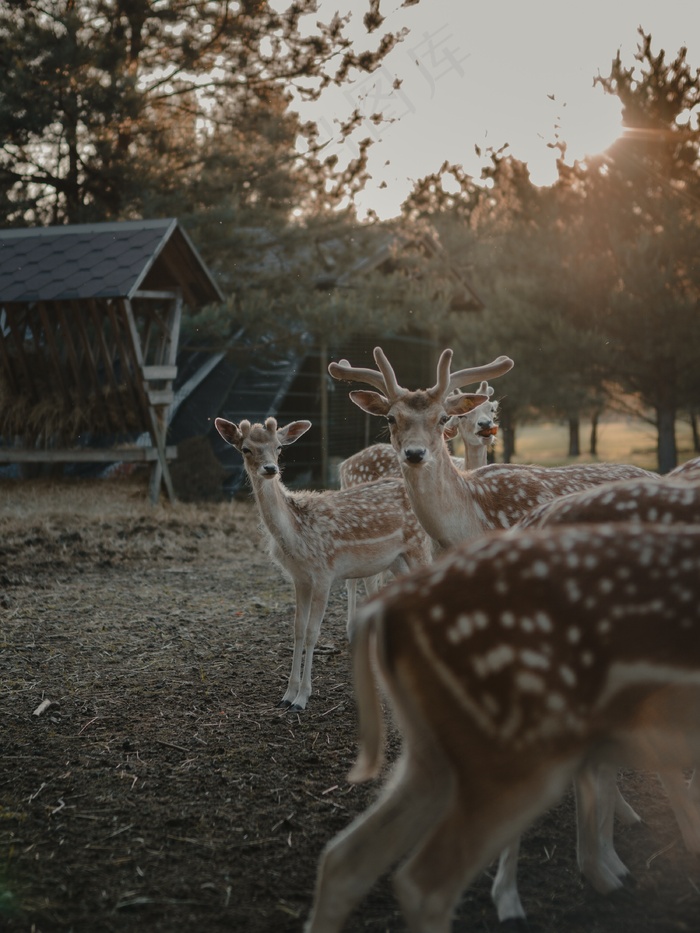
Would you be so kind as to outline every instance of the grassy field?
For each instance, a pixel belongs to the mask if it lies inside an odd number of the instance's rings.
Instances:
[[[598,425],[598,453],[596,459],[600,461],[632,463],[650,469],[657,469],[656,434],[654,427],[644,422],[630,418],[622,420],[605,420]],[[547,422],[519,427],[516,436],[516,462],[551,465],[571,462],[567,456],[568,444],[568,428],[567,424]],[[689,424],[678,421],[676,428],[679,464],[696,455],[692,448],[692,438]],[[588,453],[590,422],[582,422],[580,431],[581,455],[575,462],[586,462],[592,459]],[[503,445],[499,441],[496,455],[499,460]]]

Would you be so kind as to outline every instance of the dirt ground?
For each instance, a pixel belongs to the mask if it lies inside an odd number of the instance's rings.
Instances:
[[[345,777],[354,758],[356,725],[345,633],[345,594],[341,587],[333,594],[316,658],[313,696],[305,713],[278,710],[291,662],[292,587],[271,564],[261,541],[251,502],[149,507],[143,484],[133,479],[94,482],[0,481],[0,931],[141,933],[300,933],[311,902],[318,856],[327,840],[367,806],[377,785],[349,786]],[[645,820],[640,826],[616,829],[617,849],[637,880],[632,892],[602,898],[581,880],[575,864],[573,808],[570,794],[525,836],[519,883],[533,933],[659,933],[700,930],[700,860],[686,852],[655,776],[630,773],[622,777],[622,790]],[[347,931],[405,932],[388,880],[383,878],[349,921]],[[462,897],[455,929],[492,932],[499,928],[489,897],[488,872]]]

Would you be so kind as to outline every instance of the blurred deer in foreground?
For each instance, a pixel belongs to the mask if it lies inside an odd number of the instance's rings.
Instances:
[[[399,572],[427,563],[430,557],[428,543],[409,507],[404,486],[400,480],[387,479],[345,491],[289,491],[281,481],[278,460],[282,448],[294,442],[312,426],[309,421],[296,421],[278,429],[275,418],[268,418],[264,425],[241,421],[240,426],[222,418],[215,418],[215,425],[221,436],[241,453],[267,535],[271,557],[293,580],[296,602],[292,667],[287,688],[280,705],[296,710],[304,709],[310,696],[313,654],[333,582],[347,578],[372,576],[389,569]]]
[[[632,465],[598,464],[547,468],[530,465],[492,464],[469,471],[458,470],[450,456],[444,440],[444,428],[472,406],[467,397],[454,391],[475,381],[475,369],[451,372],[452,350],[444,350],[438,361],[436,384],[429,389],[412,391],[399,386],[395,373],[380,347],[373,354],[379,370],[355,368],[346,360],[329,364],[329,372],[334,378],[370,384],[380,392],[352,391],[350,399],[367,413],[387,417],[392,445],[398,457],[411,505],[423,527],[438,547],[444,549],[492,530],[512,527],[536,506],[571,492],[630,477],[656,479],[658,475]],[[513,845],[503,852],[493,891],[500,919],[524,916],[516,886],[517,844],[515,840]],[[513,367],[513,361],[503,355],[489,364],[488,379],[507,372]],[[616,807],[621,818],[628,822],[639,819],[630,806],[616,792]]]
[[[379,876],[403,859],[395,880],[396,893],[409,929],[415,933],[448,933],[457,899],[478,873],[561,797],[573,778],[594,830],[600,825],[593,776],[601,766],[662,770],[695,767],[700,752],[700,527],[610,524],[515,530],[458,546],[432,566],[393,583],[360,610],[352,653],[360,724],[360,752],[350,780],[362,781],[376,776],[381,765],[384,727],[378,689],[386,694],[403,739],[402,754],[377,801],[326,846],[320,862],[315,899],[306,933],[336,933]],[[601,846],[594,884],[602,890],[613,888],[619,866]]]

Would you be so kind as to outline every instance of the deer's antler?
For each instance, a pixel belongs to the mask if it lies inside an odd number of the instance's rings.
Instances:
[[[499,377],[512,369],[514,365],[514,361],[505,355],[501,355],[488,364],[480,366],[463,369],[450,374],[447,392],[451,391],[456,388],[462,387],[483,380],[488,380]]]
[[[374,357],[380,371],[365,368],[353,367],[347,359],[342,359],[337,363],[329,363],[328,370],[333,378],[354,382],[361,382],[369,384],[383,393],[389,398],[395,398],[407,391],[399,386],[393,369],[380,347],[374,349]]]
[[[509,371],[515,365],[510,358],[503,355],[488,364],[464,369],[450,374],[450,369],[453,353],[452,349],[445,349],[440,356],[437,367],[437,382],[427,393],[434,397],[443,397],[450,393],[453,389],[479,381],[493,379]],[[366,368],[354,367],[345,359],[329,364],[328,369],[331,376],[336,379],[369,384],[383,393],[392,401],[408,391],[399,385],[393,368],[381,347],[376,347],[373,354],[379,371]]]

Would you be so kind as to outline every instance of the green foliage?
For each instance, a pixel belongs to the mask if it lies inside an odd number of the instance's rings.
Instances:
[[[306,223],[283,228],[279,232],[257,227],[232,229],[228,246],[230,264],[222,272],[224,287],[230,296],[224,309],[207,309],[188,321],[184,334],[186,339],[206,342],[231,336],[236,328],[244,327],[249,337],[269,337],[289,344],[311,336],[320,341],[330,335],[339,340],[362,333],[384,336],[392,334],[439,334],[448,330],[455,285],[443,256],[422,228],[414,226],[408,230],[399,224],[357,224],[351,214],[309,219]]]
[[[623,104],[625,133],[605,154],[570,167],[559,161],[559,181],[548,190],[532,186],[526,167],[503,149],[490,151],[479,182],[451,173],[460,188],[448,197],[439,182],[449,166],[419,183],[404,208],[409,217],[431,217],[453,258],[468,256],[476,286],[488,309],[456,334],[461,358],[473,363],[506,352],[517,362],[508,379],[508,406],[521,418],[531,412],[562,418],[599,409],[608,393],[628,393],[654,411],[659,430],[659,460],[662,471],[675,463],[673,424],[679,407],[694,411],[700,404],[697,349],[700,344],[700,131],[700,73],[688,65],[684,48],[669,62],[664,52],[654,53],[651,37],[640,30],[640,42],[634,64],[627,68],[616,56],[609,77],[597,79],[607,92],[618,96]]]
[[[330,83],[342,83],[359,70],[373,70],[400,37],[390,34],[380,36],[369,50],[357,54],[344,34],[346,21],[336,15],[309,34],[303,17],[315,12],[315,0],[300,0],[279,12],[268,2],[165,0],[156,4],[145,0],[58,0],[48,5],[36,0],[26,0],[0,8],[0,65],[4,77],[0,91],[0,218],[7,224],[78,222],[164,214],[175,215],[222,210],[240,224],[252,209],[270,210],[286,217],[318,189],[318,177],[333,178],[332,165],[321,155],[315,126],[301,126],[288,111],[291,86],[306,98],[317,98]],[[363,171],[361,163],[334,178],[335,197]],[[300,156],[293,145],[298,134],[310,138],[305,156]]]

